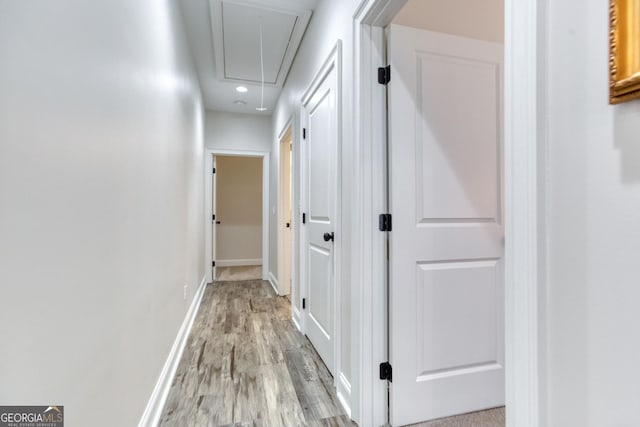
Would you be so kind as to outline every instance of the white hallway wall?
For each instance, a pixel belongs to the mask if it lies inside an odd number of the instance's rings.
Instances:
[[[548,281],[549,390],[550,426],[640,426],[640,370],[636,367],[640,356],[638,333],[640,290],[640,225],[640,100],[612,107],[608,103],[608,2],[597,0],[570,0],[561,2],[548,2],[547,63],[548,90],[547,94],[548,114],[547,171]]]
[[[53,2],[0,1],[0,234],[0,403],[5,404],[64,404],[68,425],[112,426],[137,424],[154,387],[196,289],[204,276],[203,247],[203,112],[198,83],[175,1],[165,0],[60,0]],[[186,301],[183,297],[183,285],[189,286]]]
[[[206,110],[205,133],[205,146],[210,149],[231,150],[271,152],[271,140],[272,128],[271,117],[267,116],[232,113]]]
[[[354,132],[352,83],[353,79],[353,14],[359,2],[358,0],[322,0],[314,12],[295,60],[273,114],[271,170],[279,171],[279,148],[278,133],[282,131],[292,116],[298,130],[301,97],[340,38],[343,43],[343,66],[342,81],[343,85],[342,160],[343,164],[342,181],[342,203],[343,209],[342,230],[336,230],[336,235],[343,231],[342,250],[342,275],[339,280],[342,303],[340,308],[342,320],[341,343],[343,351],[341,359],[341,373],[348,381],[352,382],[351,359],[350,349],[351,345],[350,289],[351,266],[350,257],[351,243],[347,237],[350,232],[351,217],[356,210],[353,204],[351,166],[354,162],[351,143]],[[274,197],[271,203],[271,236],[276,236],[277,218],[277,201]],[[273,247],[271,253],[271,273],[277,274],[277,247]],[[272,173],[270,187],[271,194],[278,194],[278,174]],[[299,174],[293,177],[299,182]],[[276,242],[273,238],[272,245]]]

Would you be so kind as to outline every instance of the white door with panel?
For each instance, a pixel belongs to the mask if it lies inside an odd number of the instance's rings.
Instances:
[[[337,227],[338,193],[338,172],[339,80],[338,60],[339,49],[336,49],[312,84],[302,100],[304,136],[302,141],[304,157],[304,182],[303,186],[304,208],[304,249],[303,253],[306,307],[303,311],[305,317],[304,326],[306,334],[333,375],[336,357],[335,351],[336,337],[336,247],[340,238]]]
[[[392,425],[396,426],[504,405],[504,288],[503,259],[504,255],[502,145],[502,45],[393,25],[389,29],[389,52],[391,79],[388,88],[389,100],[390,210],[394,218],[390,237],[390,362],[393,368],[390,397],[390,416]]]

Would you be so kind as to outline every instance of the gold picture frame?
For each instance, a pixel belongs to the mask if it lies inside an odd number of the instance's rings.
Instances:
[[[615,104],[628,101],[633,99],[640,98],[640,0],[610,0],[610,103]]]

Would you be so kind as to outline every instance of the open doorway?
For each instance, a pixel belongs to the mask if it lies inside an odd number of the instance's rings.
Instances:
[[[207,240],[205,257],[208,265],[208,281],[221,280],[266,279],[268,275],[269,243],[268,223],[269,189],[269,153],[234,150],[208,150],[205,186],[206,208],[208,220],[205,225]]]
[[[214,280],[218,281],[241,280],[258,280],[262,278],[262,174],[262,159],[255,157],[218,155],[214,159],[216,175],[214,194],[215,218],[215,242],[216,268]]]
[[[365,237],[363,271],[375,269],[376,260],[389,259],[387,270],[372,276],[373,285],[359,294],[365,316],[368,306],[374,306],[371,330],[388,329],[388,340],[366,335],[368,327],[362,328],[364,346],[375,350],[373,360],[389,360],[380,376],[389,380],[382,387],[367,379],[365,370],[360,385],[365,393],[372,389],[373,400],[386,410],[363,407],[365,424],[389,421],[391,425],[402,425],[503,406],[506,401],[505,380],[505,232],[504,193],[505,181],[503,105],[503,73],[504,1],[498,0],[479,4],[462,1],[368,1],[355,21],[364,23],[356,41],[360,67],[380,67],[376,82],[360,78],[357,112],[363,116],[359,133],[365,163],[361,175],[371,175],[372,188],[387,188],[383,195],[363,191],[362,205],[390,215],[380,215],[380,229],[386,237],[374,233]],[[505,425],[503,408],[491,425]],[[362,286],[370,286],[365,274]],[[371,86],[384,85],[379,91]]]
[[[293,275],[292,271],[293,261],[293,226],[292,197],[293,193],[292,188],[293,181],[292,174],[293,169],[292,166],[293,161],[292,156],[293,142],[292,128],[290,124],[280,139],[280,169],[279,173],[280,181],[279,185],[280,193],[280,205],[278,223],[279,236],[278,243],[278,258],[279,262],[278,271],[278,276],[279,290],[281,295],[291,295],[292,291],[292,279]]]
[[[388,112],[389,210],[393,215],[393,232],[389,233],[389,360],[392,366],[415,367],[411,369],[397,369],[390,385],[390,421],[392,425],[403,425],[465,414],[468,424],[504,426],[505,387],[504,264],[503,107],[503,5],[501,0],[479,4],[473,0],[439,1],[409,0],[386,29],[388,62],[392,77],[387,86]],[[491,413],[491,425],[477,421],[487,417]]]

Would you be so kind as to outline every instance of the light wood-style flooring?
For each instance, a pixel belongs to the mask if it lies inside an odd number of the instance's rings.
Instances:
[[[310,343],[295,327],[291,321],[289,299],[278,297],[268,283],[260,280],[237,280],[261,276],[261,266],[253,267],[218,267],[218,281],[208,285],[169,394],[159,426],[168,427],[192,427],[343,426],[354,426],[341,408],[332,385],[333,379]],[[504,407],[416,424],[411,427],[502,427],[506,424]]]
[[[160,424],[165,427],[268,426],[353,426],[338,402],[333,386],[333,378],[307,339],[295,327],[290,319],[290,304],[286,298],[277,296],[268,283],[260,280],[216,282],[208,285],[170,391]]]

